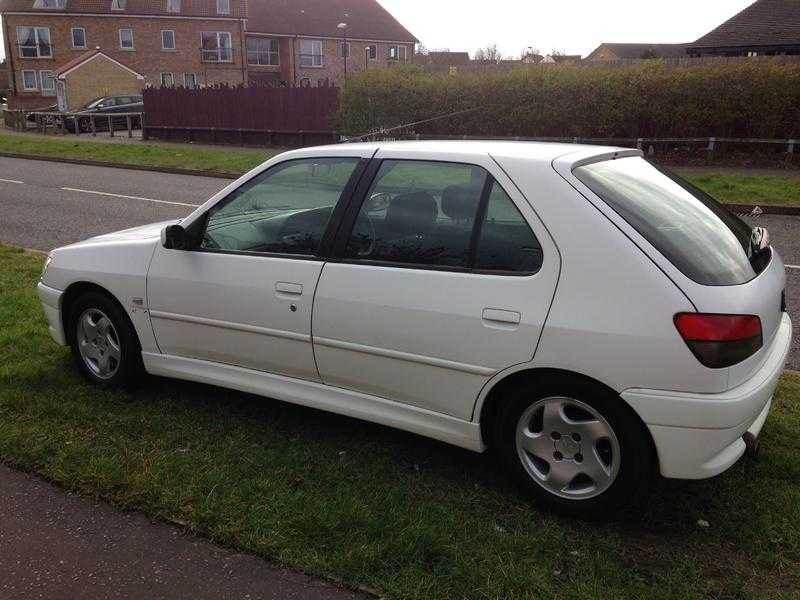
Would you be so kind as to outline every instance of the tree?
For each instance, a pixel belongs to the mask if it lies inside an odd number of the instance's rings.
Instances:
[[[475,61],[489,63],[499,63],[503,57],[496,44],[492,44],[487,47],[478,49],[475,53]]]

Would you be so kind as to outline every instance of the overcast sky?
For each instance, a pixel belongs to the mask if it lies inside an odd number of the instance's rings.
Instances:
[[[446,49],[473,52],[495,42],[504,54],[518,56],[525,47],[532,46],[547,54],[554,49],[571,54],[587,54],[602,42],[676,43],[693,41],[750,4],[754,0],[671,0],[667,3],[638,0],[547,0],[378,0],[430,49]],[[0,46],[2,56],[4,46]]]

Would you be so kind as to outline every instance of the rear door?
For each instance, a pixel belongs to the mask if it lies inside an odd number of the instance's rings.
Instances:
[[[314,302],[313,333],[315,356],[323,382],[469,420],[477,395],[491,377],[508,367],[531,360],[553,297],[559,270],[559,256],[548,234],[523,196],[487,156],[442,162],[440,154],[426,155],[399,149],[378,152],[344,220],[332,259],[324,266]]]

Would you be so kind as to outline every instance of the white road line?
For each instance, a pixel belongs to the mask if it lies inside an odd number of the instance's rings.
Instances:
[[[4,179],[0,178],[0,182],[10,183],[15,184],[24,184],[24,182],[23,181],[8,179]]]
[[[196,208],[199,205],[177,202],[160,200],[142,197],[133,196],[97,191],[66,187],[62,187],[61,189],[67,191],[106,196],[124,199],[129,199],[161,204],[181,206]]]
[[[794,265],[785,265],[785,267],[791,269],[800,270],[800,266]]]

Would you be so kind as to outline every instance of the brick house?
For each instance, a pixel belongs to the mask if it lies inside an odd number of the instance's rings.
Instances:
[[[12,75],[9,103],[16,108],[37,108],[55,104],[55,72],[88,51],[96,50],[144,77],[143,86],[180,85],[188,87],[217,84],[280,83],[287,85],[316,85],[323,81],[340,81],[346,73],[371,68],[382,68],[412,60],[415,38],[374,0],[0,0],[5,49]]]
[[[690,45],[687,51],[691,56],[751,56],[800,55],[800,0],[758,0],[739,13]]]
[[[634,60],[660,58],[678,58],[685,57],[687,44],[657,44],[635,43],[603,43],[587,56],[585,60],[594,62],[601,61]]]

